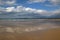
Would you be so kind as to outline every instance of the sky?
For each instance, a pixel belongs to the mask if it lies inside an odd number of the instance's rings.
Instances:
[[[0,18],[11,18],[9,17],[13,18],[16,17],[14,18],[24,17],[26,16],[25,15],[29,14],[33,15],[31,14],[36,14],[37,16],[37,14],[41,16],[42,16],[46,17],[44,16],[49,17],[57,15],[60,15],[60,0],[0,0]],[[20,16],[23,15],[24,15],[24,16]],[[32,16],[27,16],[30,17]],[[19,16],[18,17],[18,15],[19,15]],[[35,16],[34,15],[34,17],[35,17]]]

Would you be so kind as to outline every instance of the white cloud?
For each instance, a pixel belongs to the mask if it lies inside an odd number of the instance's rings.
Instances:
[[[35,9],[29,8],[25,8],[25,11],[29,12],[33,12],[37,10]]]
[[[0,7],[0,12],[5,12],[5,8],[4,7]]]
[[[60,4],[60,0],[48,0],[55,5]]]
[[[60,0],[29,0],[29,3],[40,3],[38,2],[43,3],[45,2],[48,1],[51,3],[53,4],[51,5],[56,5],[60,4]]]
[[[36,3],[41,2],[45,2],[47,0],[29,0],[30,3]]]
[[[60,14],[60,9],[52,11],[53,14]]]
[[[21,13],[32,13],[39,14],[45,16],[49,16],[53,15],[58,14],[60,13],[60,9],[55,10],[51,11],[39,9],[35,9],[27,7],[19,6],[15,7],[13,7],[1,8],[0,12],[7,12],[8,14],[8,12]]]
[[[7,1],[6,4],[14,4],[16,2],[14,1]]]
[[[6,12],[14,12],[12,11],[16,8],[12,7],[8,7],[7,9],[6,7]]]
[[[48,15],[48,11],[45,10],[35,9],[27,7],[28,8],[21,6],[17,6],[16,8],[14,7],[10,7],[6,8],[6,12],[15,12],[19,13],[17,12],[26,13],[37,13],[43,15]]]
[[[0,5],[11,5],[15,4],[16,0],[0,0]]]

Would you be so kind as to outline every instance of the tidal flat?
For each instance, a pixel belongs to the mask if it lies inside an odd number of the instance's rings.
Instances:
[[[0,21],[0,40],[60,40],[60,19],[10,19],[6,20],[8,19],[4,20],[5,19],[1,20]]]

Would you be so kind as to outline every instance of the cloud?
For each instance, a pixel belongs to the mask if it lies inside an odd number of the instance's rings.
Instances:
[[[7,9],[6,7],[6,12],[11,12],[16,8],[12,7],[8,7]]]
[[[35,13],[43,15],[48,15],[48,11],[44,10],[37,9],[29,8],[29,7],[17,6],[16,8],[14,7],[8,7],[6,8],[6,12],[11,12],[22,13],[34,13],[37,14]]]
[[[4,12],[9,13],[10,12],[22,14],[25,13],[29,13],[27,14],[31,13],[34,14],[32,13],[37,14],[39,14],[45,16],[49,16],[57,14],[60,14],[60,9],[50,11],[46,10],[38,9],[29,8],[29,7],[18,6],[16,7],[12,7],[2,8],[1,6],[0,13],[4,13],[2,12],[6,13]]]
[[[55,5],[59,5],[60,4],[60,0],[33,0],[29,0],[29,3],[46,3],[46,1],[48,1],[50,4]]]
[[[4,7],[0,7],[0,13],[3,12],[5,12],[6,9]]]
[[[48,0],[55,5],[60,4],[60,0]]]
[[[30,3],[34,3],[41,2],[45,2],[47,0],[29,0]]]
[[[52,11],[52,13],[56,15],[56,14],[60,14],[60,9]]]
[[[17,0],[0,0],[0,5],[14,5],[16,1]]]
[[[52,3],[47,5],[51,5],[51,4],[54,5],[59,5],[60,4],[60,0],[29,0],[26,2],[31,3],[45,3],[47,1],[50,3]],[[17,0],[0,0],[0,5],[10,5],[8,6],[13,5],[17,5],[19,4],[15,2],[17,2]],[[22,2],[23,2],[23,1],[22,0]]]

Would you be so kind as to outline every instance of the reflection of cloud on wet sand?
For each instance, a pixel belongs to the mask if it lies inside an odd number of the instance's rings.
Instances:
[[[60,28],[54,28],[56,29],[52,29],[40,31],[29,32],[21,33],[23,34],[13,33],[4,33],[0,34],[0,40],[60,40]]]
[[[58,20],[52,20],[50,19],[49,21],[48,19],[46,20],[42,20],[42,22],[39,18],[39,20],[35,20],[27,21],[0,21],[0,40],[60,40],[60,26],[57,24],[55,24],[58,23],[58,21],[57,23],[56,21]],[[60,19],[59,21],[58,19],[59,22],[59,24],[60,24]]]
[[[51,28],[60,28],[60,26],[59,26],[55,24],[55,20],[54,21],[53,20],[51,21],[51,20],[45,20],[43,19],[43,20],[38,20],[37,18],[36,20],[32,20],[32,21],[2,21],[2,25],[1,25],[1,22],[0,25],[2,26],[0,27],[0,29],[3,29],[1,30],[3,33],[5,30],[6,32],[11,32],[11,33],[24,33],[24,32],[32,32],[32,31],[38,31],[38,30],[47,30],[47,29],[51,29]],[[6,24],[6,25],[5,25]],[[4,26],[5,26],[5,27]],[[1,28],[2,27],[2,28]],[[3,31],[2,30],[3,30]]]

